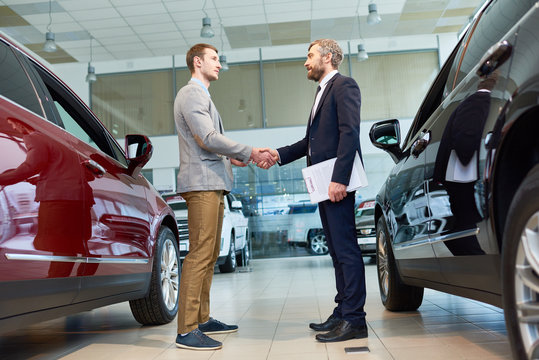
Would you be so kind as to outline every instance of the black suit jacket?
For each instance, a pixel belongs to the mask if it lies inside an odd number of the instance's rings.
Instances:
[[[301,140],[291,145],[277,149],[279,153],[281,166],[306,156],[308,165],[318,163],[332,158],[337,157],[332,177],[333,182],[348,185],[356,151],[361,155],[359,138],[360,124],[360,113],[361,99],[360,90],[355,80],[337,73],[328,81],[320,100],[312,124],[309,120],[305,137]]]

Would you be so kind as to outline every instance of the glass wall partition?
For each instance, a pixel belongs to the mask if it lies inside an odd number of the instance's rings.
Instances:
[[[140,133],[148,135],[168,135],[174,133],[173,112],[172,114],[173,101],[172,70],[161,70],[159,71],[143,72],[103,75],[98,75],[98,80],[91,85],[91,101],[92,109],[104,124],[116,138],[123,138],[126,134],[135,133]]]

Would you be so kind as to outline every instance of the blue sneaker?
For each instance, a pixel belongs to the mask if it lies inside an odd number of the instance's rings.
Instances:
[[[180,348],[196,350],[217,350],[222,348],[222,343],[211,338],[202,333],[199,329],[196,329],[183,336],[178,333],[176,340],[176,346]]]
[[[221,322],[210,317],[209,321],[204,324],[199,324],[199,329],[205,334],[219,334],[230,333],[238,331],[238,325],[228,325]]]

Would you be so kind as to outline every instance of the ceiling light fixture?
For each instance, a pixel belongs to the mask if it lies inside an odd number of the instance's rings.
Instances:
[[[92,42],[93,38],[94,37],[90,36],[90,60],[88,64],[88,72],[86,78],[86,82],[87,82],[91,83],[96,81],[97,79],[95,72],[95,68],[91,65],[91,63],[93,59],[92,46]]]
[[[357,13],[358,27],[358,32],[360,40],[360,42],[358,45],[357,61],[360,62],[364,61],[368,59],[368,55],[365,48],[364,41],[361,36],[360,21],[359,13]]]
[[[374,3],[370,3],[368,6],[369,15],[367,17],[367,22],[369,25],[373,25],[377,24],[381,22],[381,18],[377,11],[377,5]]]
[[[227,63],[226,56],[224,55],[220,55],[219,57],[219,61],[221,65],[221,71],[228,71],[229,69],[229,67]]]
[[[52,19],[51,10],[51,1],[53,0],[49,0],[49,23],[47,27],[46,40],[43,46],[43,51],[48,52],[54,52],[58,49],[57,48],[55,41],[55,35],[51,30]]]
[[[229,69],[229,67],[227,63],[226,56],[223,54],[219,56],[219,61],[221,65],[221,71],[228,71]],[[225,52],[224,51],[224,45],[223,36],[224,28],[222,24],[221,25],[221,31],[220,35],[221,41],[221,51]]]
[[[205,16],[202,20],[202,24],[203,24],[201,31],[200,36],[204,38],[210,38],[214,36],[214,32],[212,28],[211,27],[211,19],[208,15],[205,10],[206,2],[206,0],[205,0],[203,6],[202,11],[204,12]]]
[[[360,43],[359,45],[358,43],[358,50],[357,59],[359,62],[364,61],[368,59],[368,55],[365,49],[365,48],[364,44]]]

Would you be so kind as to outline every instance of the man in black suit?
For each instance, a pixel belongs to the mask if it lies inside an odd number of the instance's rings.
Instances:
[[[361,95],[359,87],[354,79],[339,74],[338,68],[343,58],[343,53],[336,41],[329,39],[320,39],[310,44],[305,65],[309,79],[320,83],[310,116],[305,137],[296,143],[274,150],[270,150],[281,166],[307,155],[307,165],[314,164],[337,157],[328,191],[329,200],[319,203],[320,216],[328,244],[335,271],[337,294],[334,299],[337,304],[332,314],[325,322],[318,324],[311,323],[310,328],[317,331],[327,331],[327,333],[315,335],[319,342],[331,342],[342,341],[354,338],[364,338],[368,336],[364,308],[366,294],[365,283],[365,271],[361,251],[357,243],[354,214],[355,192],[347,193],[346,189],[349,182],[356,152],[361,156],[359,139]]]

